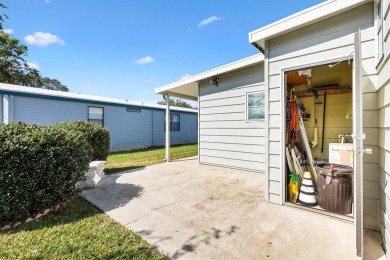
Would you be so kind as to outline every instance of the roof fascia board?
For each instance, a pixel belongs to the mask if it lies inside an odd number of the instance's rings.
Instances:
[[[263,54],[257,54],[252,56],[218,67],[181,80],[159,87],[155,89],[155,93],[159,94],[163,94],[169,92],[169,90],[192,83],[196,83],[202,80],[215,76],[241,68],[259,63],[265,60]]]
[[[53,100],[62,101],[66,101],[80,103],[84,103],[100,105],[115,106],[119,107],[134,108],[153,110],[158,110],[165,111],[165,108],[161,107],[144,106],[140,106],[131,104],[118,103],[105,101],[90,100],[67,97],[48,95],[41,94],[35,93],[30,93],[18,91],[13,91],[0,89],[0,94],[12,95],[17,96],[26,97],[39,98]],[[192,111],[178,109],[172,108],[171,110],[176,112],[185,113],[189,113],[193,114],[198,112],[196,110]]]
[[[374,0],[329,0],[294,14],[256,30],[249,32],[249,41],[251,44],[256,43],[262,48],[264,48],[264,41],[281,35],[303,27],[336,15],[358,6],[362,5],[366,3],[372,2]]]

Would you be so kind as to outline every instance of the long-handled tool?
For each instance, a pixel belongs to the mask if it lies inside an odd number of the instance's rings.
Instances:
[[[325,152],[324,151],[324,141],[325,137],[324,135],[325,129],[325,123],[326,107],[326,101],[327,93],[325,90],[324,94],[323,111],[323,118],[322,135],[322,140],[321,153]]]
[[[318,102],[318,91],[312,88],[311,88],[308,90],[311,94],[312,92],[315,96],[315,123],[314,134],[313,141],[311,143],[311,147],[314,148],[318,143],[318,121],[318,104],[322,104]]]
[[[307,157],[309,164],[311,172],[313,179],[314,184],[318,183],[317,182],[317,176],[316,171],[314,167],[312,154],[311,152],[309,143],[307,139],[307,136],[302,118],[301,114],[300,116],[299,114],[299,126],[301,137],[303,141],[304,147],[306,151]]]

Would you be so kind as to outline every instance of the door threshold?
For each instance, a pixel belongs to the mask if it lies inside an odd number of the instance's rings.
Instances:
[[[322,209],[316,208],[312,208],[297,204],[296,204],[289,202],[284,202],[283,205],[295,208],[302,210],[310,211],[311,212],[333,218],[339,220],[349,223],[354,223],[354,217],[351,215],[353,214],[345,215],[328,212]]]

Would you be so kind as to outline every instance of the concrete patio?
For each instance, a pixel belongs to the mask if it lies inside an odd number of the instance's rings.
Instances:
[[[355,259],[354,225],[346,222],[303,210],[264,202],[264,184],[263,175],[247,172],[216,167],[198,165],[196,157],[173,162],[151,166],[111,175],[101,181],[96,189],[82,191],[82,196],[124,226],[134,231],[171,257],[183,259],[262,259],[266,258],[283,259]],[[385,259],[377,231],[364,230],[364,259]]]

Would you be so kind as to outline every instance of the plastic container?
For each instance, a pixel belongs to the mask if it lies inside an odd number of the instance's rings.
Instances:
[[[317,177],[317,181],[318,203],[320,207],[329,212],[341,214],[350,214],[352,211],[352,200],[353,202],[352,193],[352,185],[353,168],[345,165],[335,164],[332,173],[330,170],[330,163],[324,163],[316,165]]]

